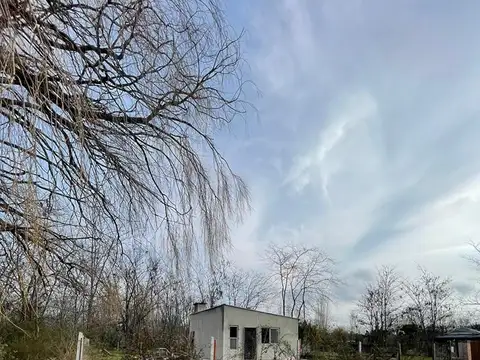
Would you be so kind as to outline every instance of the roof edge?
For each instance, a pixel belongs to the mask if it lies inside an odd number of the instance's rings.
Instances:
[[[297,318],[292,317],[284,315],[272,313],[264,311],[245,308],[227,304],[221,304],[198,312],[193,313],[189,316],[193,316],[214,310],[219,308],[230,307],[228,308],[238,309],[240,310],[254,312],[267,315],[280,317],[298,321],[300,320]]]

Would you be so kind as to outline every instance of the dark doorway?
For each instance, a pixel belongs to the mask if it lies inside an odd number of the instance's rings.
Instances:
[[[255,360],[256,358],[256,349],[257,343],[256,332],[256,328],[245,328],[244,331],[244,359],[247,360]]]

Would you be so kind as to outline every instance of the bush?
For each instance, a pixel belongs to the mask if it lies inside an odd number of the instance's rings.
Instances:
[[[64,359],[74,359],[76,348],[76,334],[70,330],[43,324],[21,323],[16,326],[4,323],[0,328],[0,335],[3,345],[0,360],[13,360]]]

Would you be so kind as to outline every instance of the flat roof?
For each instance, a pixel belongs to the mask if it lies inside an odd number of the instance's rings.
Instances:
[[[237,306],[225,304],[221,304],[208,309],[192,313],[191,316],[217,309],[223,307],[227,307],[246,311],[255,312],[257,313],[286,318],[293,320],[299,321],[299,319],[297,318],[292,317],[273,313],[251,309],[239,307]]]
[[[452,340],[479,340],[480,338],[480,331],[474,329],[468,328],[458,328],[444,335],[439,336],[435,337],[435,340],[443,341]]]

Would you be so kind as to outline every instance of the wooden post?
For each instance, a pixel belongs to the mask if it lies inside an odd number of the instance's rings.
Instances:
[[[358,351],[361,355],[362,351],[362,341],[359,341],[358,346]]]
[[[216,339],[213,337],[211,337],[211,347],[210,356],[210,360],[216,360]]]
[[[77,347],[76,356],[76,360],[83,360],[83,342],[84,336],[82,332],[79,332],[78,334]]]
[[[213,351],[214,349],[213,354],[213,360],[216,360],[216,339],[214,339],[214,343],[213,344],[214,346]]]

